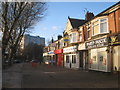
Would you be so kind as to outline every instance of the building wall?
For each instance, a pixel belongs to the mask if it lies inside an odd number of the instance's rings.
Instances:
[[[119,9],[115,12],[116,16],[116,30],[117,32],[120,31],[120,9]]]
[[[109,26],[109,30],[113,31],[110,33],[114,33],[120,31],[120,9],[116,10],[115,12],[113,12],[108,15],[108,21],[109,23],[108,22]]]
[[[45,38],[42,38],[38,36],[34,36],[26,35],[24,37],[24,43],[26,47],[29,43],[35,43],[36,44],[45,46]]]

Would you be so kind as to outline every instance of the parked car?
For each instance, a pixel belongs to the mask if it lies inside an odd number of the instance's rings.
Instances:
[[[8,64],[9,62],[9,60],[5,60],[5,64]]]
[[[38,63],[40,61],[36,60],[32,60],[29,62],[33,62]]]
[[[14,60],[13,63],[21,63],[21,60]]]

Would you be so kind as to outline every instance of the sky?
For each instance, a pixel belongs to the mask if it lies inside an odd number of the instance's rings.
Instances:
[[[85,13],[86,11],[93,12],[95,16],[96,15],[108,8],[116,3],[117,2],[47,2],[47,11],[45,13],[45,17],[41,20],[43,21],[38,22],[35,26],[34,24],[34,28],[32,29],[32,33],[30,33],[30,35],[44,37],[46,41],[46,45],[49,39],[50,40],[51,40],[53,36],[54,40],[56,40],[58,35],[63,35],[63,32],[65,29],[68,17],[68,16],[72,18],[81,19],[85,19]]]

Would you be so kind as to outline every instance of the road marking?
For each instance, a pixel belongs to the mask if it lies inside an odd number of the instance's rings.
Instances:
[[[57,73],[55,72],[42,72],[46,74],[53,73]]]

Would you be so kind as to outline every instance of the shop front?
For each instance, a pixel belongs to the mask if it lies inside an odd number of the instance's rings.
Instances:
[[[56,63],[57,66],[64,66],[63,58],[64,60],[63,55],[63,49],[59,49],[54,51],[55,56],[54,59]]]
[[[54,56],[54,54],[55,56],[54,51],[50,51],[48,52],[49,58],[49,63],[51,64],[55,64]]]
[[[49,57],[48,52],[44,52],[46,53],[43,53],[43,62],[49,61]]]
[[[79,69],[79,61],[77,49],[77,46],[69,46],[71,47],[67,47],[63,49],[64,57],[64,67],[69,68],[75,69]]]
[[[87,51],[85,47],[85,43],[80,43],[78,46],[78,50],[80,63],[78,64],[80,64],[80,68],[84,69],[88,69],[88,62],[87,55]]]
[[[112,64],[111,67],[112,65],[112,70],[115,71],[120,71],[120,34],[116,33],[118,34],[109,36],[109,44],[112,50],[110,51],[112,51],[111,54],[111,60]]]
[[[108,38],[106,37],[102,37],[104,38],[101,38],[93,40],[86,42],[86,49],[88,49],[88,54],[89,68],[90,70],[94,70],[106,72],[110,72],[110,64],[111,62],[110,61],[108,49]]]

